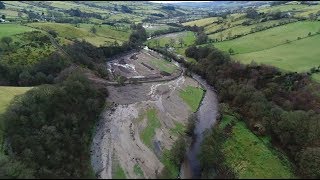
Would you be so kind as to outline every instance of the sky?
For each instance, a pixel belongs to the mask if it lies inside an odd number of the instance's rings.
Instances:
[[[209,1],[151,1],[149,2],[160,3],[173,3],[186,2],[211,2]]]

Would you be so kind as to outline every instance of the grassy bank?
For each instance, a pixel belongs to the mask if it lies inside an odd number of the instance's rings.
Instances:
[[[204,90],[200,88],[189,86],[184,89],[185,90],[180,91],[180,96],[190,107],[192,111],[192,112],[196,112],[201,102],[202,98],[204,94]]]
[[[221,166],[223,166],[233,174],[235,178],[293,178],[294,176],[291,168],[285,156],[268,145],[268,141],[263,141],[249,130],[246,126],[244,122],[238,121],[235,117],[228,115],[223,115],[222,119],[216,127],[215,126],[217,134],[207,136],[202,147],[202,157],[209,156],[205,159],[202,159],[202,163],[217,163],[216,159],[220,159]],[[213,153],[209,154],[203,154],[203,152],[207,151],[211,148],[217,148],[219,145],[219,153],[224,158],[218,157],[213,157],[218,155]],[[222,136],[224,140],[220,141],[220,144],[213,145],[208,143],[218,141],[217,138],[221,138]]]
[[[143,131],[141,132],[140,137],[143,142],[149,147],[151,148],[153,147],[152,140],[155,134],[155,130],[161,126],[159,119],[157,118],[156,109],[150,109],[146,111],[147,119],[147,125]]]

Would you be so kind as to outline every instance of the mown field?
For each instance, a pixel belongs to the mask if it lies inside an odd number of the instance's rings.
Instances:
[[[310,70],[310,68],[314,67],[318,67],[320,64],[319,56],[320,58],[320,48],[319,44],[320,40],[320,34],[314,36],[303,39],[286,44],[265,50],[248,53],[235,55],[234,59],[238,60],[243,63],[249,63],[253,60],[258,63],[269,64],[280,68],[284,70],[302,72]],[[316,79],[320,78],[316,76]]]
[[[282,26],[276,27],[244,36],[233,40],[214,43],[214,46],[222,50],[226,51],[231,47],[235,52],[240,54],[245,53],[253,52],[271,48],[282,44],[286,44],[287,40],[292,41],[297,40],[298,37],[307,37],[309,32],[313,34],[320,32],[320,22],[311,22],[308,21],[304,22],[298,22],[289,24]]]
[[[314,80],[320,83],[320,74],[313,74],[312,77]]]
[[[227,124],[231,124],[232,120],[235,123],[232,127],[231,132],[231,136],[223,143],[222,148],[222,152],[225,158],[225,164],[230,167],[233,172],[235,172],[236,178],[293,178],[294,176],[292,173],[290,166],[286,161],[282,161],[277,155],[274,149],[270,149],[266,144],[250,131],[243,122],[237,121],[233,116],[224,115],[221,123],[218,128],[225,128]]]

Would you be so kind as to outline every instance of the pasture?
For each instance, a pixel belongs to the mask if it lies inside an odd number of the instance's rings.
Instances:
[[[248,53],[240,54],[233,56],[235,60],[238,60],[243,63],[250,63],[253,59],[257,63],[262,63],[272,65],[284,70],[302,72],[310,70],[310,68],[314,67],[318,67],[320,64],[319,56],[320,58],[320,48],[319,44],[320,40],[320,35],[317,35],[310,37],[279,46],[265,50]]]
[[[236,124],[232,126],[231,134],[229,138],[223,143],[222,147],[222,151],[224,155],[225,159],[225,164],[232,169],[233,172],[235,172],[236,178],[293,178],[294,176],[291,170],[290,165],[286,162],[281,160],[277,155],[274,149],[269,149],[269,147],[261,140],[248,129],[246,127],[245,123],[238,121],[232,116],[224,115],[221,123],[219,128],[222,128],[233,121]]]
[[[292,41],[297,40],[299,36],[300,38],[307,37],[309,32],[314,34],[320,31],[320,22],[314,22],[307,21],[303,22],[298,22],[276,27],[244,36],[233,40],[214,43],[214,46],[222,50],[227,51],[230,47],[234,50],[236,54],[240,54],[252,52],[265,50],[279,45],[286,44],[287,40]]]
[[[27,32],[37,30],[29,27],[28,27],[16,24],[0,24],[0,30],[1,28],[0,34],[0,38],[4,37],[5,36],[11,36],[25,32]]]
[[[90,33],[90,28],[95,25],[84,24],[80,24],[80,27],[76,27],[70,24],[56,23],[30,23],[29,25],[33,27],[41,29],[46,31],[53,30],[57,32],[59,36],[67,39],[74,40],[76,39],[81,40],[85,40],[92,44],[96,46],[104,45],[106,43],[112,43],[117,40],[120,45],[123,41],[128,39],[129,37],[130,32],[118,31],[114,29],[112,29],[107,25],[95,26],[95,27],[97,31],[95,34],[91,32]]]

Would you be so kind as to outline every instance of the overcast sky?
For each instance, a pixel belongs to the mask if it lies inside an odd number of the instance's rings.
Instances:
[[[160,3],[173,3],[186,2],[211,2],[209,1],[151,1],[149,2]]]

